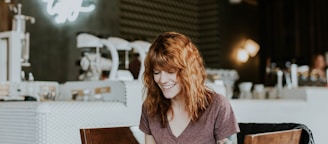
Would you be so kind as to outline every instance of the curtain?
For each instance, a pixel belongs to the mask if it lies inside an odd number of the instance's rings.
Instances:
[[[328,51],[328,42],[327,44],[328,36],[328,9],[326,8],[328,5],[328,1],[324,0],[259,0],[260,21],[260,25],[261,65],[260,63],[261,70],[261,74],[264,78],[265,83],[270,83],[270,78],[267,79],[266,67],[276,66],[282,69],[288,68],[288,64],[293,63],[300,65],[310,65],[312,55],[319,53],[323,54]]]

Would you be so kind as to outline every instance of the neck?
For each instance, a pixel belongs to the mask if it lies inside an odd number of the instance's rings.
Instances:
[[[173,109],[177,109],[176,108],[180,109],[184,109],[185,108],[185,104],[184,97],[180,96],[176,96],[175,98],[171,99],[171,105]]]

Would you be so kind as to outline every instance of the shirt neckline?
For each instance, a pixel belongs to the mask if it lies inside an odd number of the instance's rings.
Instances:
[[[187,131],[191,125],[192,121],[190,119],[187,125],[183,131],[177,136],[174,135],[172,131],[171,127],[169,123],[167,123],[168,127],[167,125],[168,131],[169,133],[172,138],[174,138],[174,140],[177,140],[181,137],[186,133],[189,131]]]

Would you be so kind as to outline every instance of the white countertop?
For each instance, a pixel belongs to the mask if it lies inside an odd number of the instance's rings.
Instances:
[[[310,128],[313,133],[313,136],[316,143],[320,144],[324,144],[328,143],[328,139],[326,138],[327,128],[326,124],[328,121],[328,117],[327,113],[328,109],[328,88],[320,87],[301,87],[295,89],[295,96],[288,96],[288,99],[276,99],[254,100],[241,99],[231,100],[231,104],[233,108],[238,121],[238,122],[242,122],[275,123],[299,123],[304,124]],[[303,96],[298,96],[301,94],[300,91],[304,92],[304,98],[299,98]],[[293,91],[291,90],[289,94],[292,95]],[[291,97],[296,97],[294,99]]]
[[[111,102],[59,102],[4,102],[0,103],[0,143],[15,144],[24,144],[28,143],[35,144],[51,144],[80,143],[80,138],[78,129],[82,127],[99,127],[122,126],[129,126],[138,125],[139,121],[142,101],[140,87],[137,87],[132,90],[127,89],[127,103]],[[244,123],[250,122],[267,123],[299,123],[304,124],[310,128],[313,133],[314,140],[318,144],[323,144],[328,143],[328,139],[325,137],[327,127],[325,124],[328,120],[328,116],[326,113],[328,109],[328,88],[318,87],[303,87],[295,89],[295,92],[291,92],[296,98],[291,97],[284,99],[265,99],[261,100],[247,99],[234,99],[230,101],[238,121]]]

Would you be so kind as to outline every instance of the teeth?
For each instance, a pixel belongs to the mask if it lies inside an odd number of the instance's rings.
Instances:
[[[165,85],[161,86],[165,89],[168,89],[173,87],[174,85],[175,84],[171,85]]]

